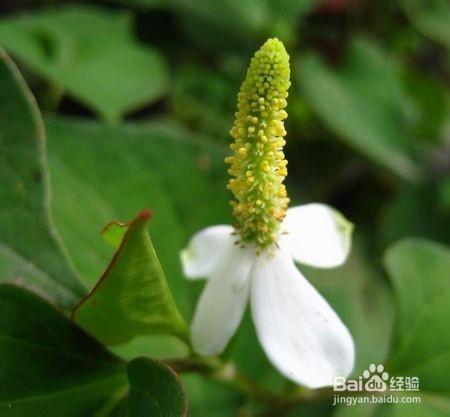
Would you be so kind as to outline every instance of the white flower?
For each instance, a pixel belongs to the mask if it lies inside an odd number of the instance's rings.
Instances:
[[[320,204],[309,204],[288,209],[285,219],[281,225],[276,244],[271,250],[259,252],[256,246],[235,244],[239,239],[232,226],[220,225],[206,228],[196,234],[181,255],[184,272],[189,279],[208,278],[207,283],[198,303],[192,325],[192,342],[195,350],[204,355],[219,354],[224,349],[240,323],[249,299],[253,318],[259,340],[268,358],[279,371],[294,382],[312,388],[332,385],[334,375],[346,376],[351,372],[354,362],[354,346],[352,338],[348,330],[327,302],[296,268],[294,261],[321,268],[329,268],[341,265],[346,259],[350,249],[352,225],[340,214],[330,207]]]
[[[297,270],[294,261],[325,268],[341,265],[345,261],[350,249],[351,224],[341,215],[331,208],[320,204],[313,204],[287,209],[289,200],[284,182],[287,172],[287,162],[283,150],[286,133],[284,126],[290,76],[289,57],[282,43],[277,39],[270,39],[254,54],[239,93],[234,125],[230,132],[234,140],[230,145],[232,154],[225,158],[230,176],[227,187],[233,194],[231,204],[236,222],[235,227],[222,225],[204,229],[195,235],[182,255],[184,274],[190,278],[207,278],[208,282],[198,302],[191,329],[192,342],[195,350],[204,355],[218,354],[224,349],[240,323],[249,299],[258,338],[269,359],[280,372],[293,381],[312,388],[332,385],[334,376],[346,376],[352,371],[354,360],[354,345],[350,333],[330,306]]]

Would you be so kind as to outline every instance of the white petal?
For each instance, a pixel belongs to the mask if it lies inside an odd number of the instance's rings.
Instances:
[[[191,328],[191,334],[193,346],[196,351],[204,355],[211,355],[221,353],[235,332],[243,316],[248,299],[249,291],[249,275],[254,258],[253,251],[248,248],[243,249],[233,245],[227,252],[225,256],[214,269],[198,302]]]
[[[260,257],[255,263],[250,278],[252,283],[251,298],[252,313],[260,343],[273,365],[288,378],[297,383],[312,388],[333,385],[333,376],[347,376],[352,370],[354,363],[354,346],[352,338],[348,330],[330,306],[311,284],[300,274],[290,256],[282,250],[278,250],[273,257],[266,255]]]
[[[316,267],[326,268],[330,268],[338,266],[344,263],[349,253],[351,245],[351,235],[353,230],[353,226],[341,213],[326,205],[314,203],[291,208],[287,212],[285,221],[283,223],[283,230],[288,233],[282,238],[282,242],[287,244],[294,259],[299,262]]]
[[[211,273],[231,247],[236,240],[232,235],[234,231],[233,227],[228,225],[218,225],[203,229],[194,235],[191,239],[186,249],[181,252],[181,259],[184,275],[188,278],[194,279],[199,278],[209,278]]]

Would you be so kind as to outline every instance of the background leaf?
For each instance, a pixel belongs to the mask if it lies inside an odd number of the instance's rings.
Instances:
[[[396,174],[408,180],[416,180],[420,174],[418,165],[412,158],[413,151],[411,132],[408,128],[407,115],[405,105],[408,100],[399,78],[398,70],[395,65],[375,44],[363,39],[357,39],[352,42],[344,65],[338,73],[327,67],[318,56],[308,55],[297,62],[298,78],[308,101],[322,121],[346,143],[361,152],[367,157],[384,166]]]
[[[418,0],[403,0],[402,5],[409,16],[412,22],[417,28],[419,30],[432,39],[450,48],[450,28],[449,24],[450,20],[450,6],[447,0],[429,0],[425,2]]]
[[[9,46],[46,115],[54,196],[55,222],[87,287],[92,288],[114,255],[114,246],[104,240],[99,232],[110,219],[130,219],[145,206],[151,208],[155,214],[148,229],[180,311],[189,319],[204,283],[187,281],[182,275],[178,255],[193,233],[208,225],[232,222],[225,189],[226,169],[223,162],[236,103],[236,95],[252,53],[269,37],[279,36],[292,58],[292,81],[288,105],[286,157],[289,161],[288,193],[293,203],[320,201],[338,208],[356,224],[356,243],[348,265],[324,273],[300,267],[351,329],[357,345],[355,375],[374,361],[385,361],[394,307],[379,260],[388,245],[400,238],[419,235],[449,245],[450,112],[448,39],[449,6],[445,0],[360,2],[335,0],[217,0],[78,0],[71,3],[28,0],[5,0],[0,3],[0,43],[14,42]],[[282,407],[272,407],[199,374],[182,375],[190,400],[190,412],[194,417],[229,416],[251,417],[284,414]],[[367,417],[379,413],[404,417],[447,416],[448,400],[428,387],[421,394],[422,406],[332,407],[326,392],[311,392],[311,399],[290,410],[286,415]],[[257,340],[249,313],[223,356],[271,391],[290,393],[298,391],[270,365]],[[189,356],[186,345],[171,335],[141,335],[112,349],[126,360],[145,355],[160,358]],[[110,404],[116,417],[128,414],[126,397]],[[38,274],[26,261],[14,277]],[[16,125],[27,124],[28,116],[14,113]],[[11,210],[0,199],[0,213]],[[13,237],[34,240],[28,232]],[[107,119],[116,124],[107,128],[100,123]],[[98,123],[91,110],[102,116]],[[151,72],[161,63],[163,71]],[[0,194],[8,188],[1,181]],[[0,173],[4,153],[0,150]],[[33,157],[26,161],[33,168]]]
[[[11,282],[26,286],[65,308],[71,308],[84,295],[84,289],[73,268],[61,243],[60,238],[53,224],[50,211],[50,183],[45,152],[45,136],[43,124],[39,111],[32,96],[17,69],[4,52],[0,50],[0,145],[2,162],[0,166],[0,282]]]
[[[391,360],[391,367],[404,371],[413,366],[416,371],[420,370],[422,362],[432,365],[435,351],[442,357],[436,357],[437,361],[445,359],[446,349],[450,355],[450,341],[446,332],[439,332],[439,326],[445,328],[446,309],[450,308],[447,301],[450,296],[450,250],[444,246],[429,241],[417,239],[405,239],[394,245],[388,250],[385,260],[385,264],[394,285],[398,303],[398,317],[396,323],[393,358]],[[433,383],[442,388],[447,387],[445,380],[440,380],[436,374]],[[440,365],[443,373],[448,371],[443,363],[434,363]]]
[[[440,201],[439,194],[440,188],[444,183],[438,182],[419,187],[404,187],[398,195],[390,199],[381,212],[378,225],[378,230],[381,247],[386,247],[400,239],[411,236],[421,237],[435,240],[446,244],[450,243],[450,210],[447,209],[444,202]]]
[[[129,13],[85,6],[68,6],[59,9],[4,19],[0,24],[0,44],[26,64],[29,68],[56,85],[56,88],[66,89],[70,94],[79,99],[109,121],[115,121],[125,114],[157,99],[166,92],[168,82],[165,61],[155,49],[141,45],[134,39],[131,28],[132,20]]]
[[[297,25],[313,8],[317,4],[317,0],[304,0],[300,2],[291,0],[259,0],[256,8],[254,0],[233,0],[221,1],[193,0],[189,1],[177,0],[133,0],[133,4],[144,7],[166,9],[174,11],[177,15],[181,28],[186,36],[193,39],[199,44],[206,48],[213,47],[219,47],[226,48],[232,45],[236,48],[255,47],[255,41],[272,36],[282,36],[286,42],[294,38]],[[115,0],[123,3],[125,0]],[[233,20],[233,25],[228,24]],[[208,36],[203,35],[208,32]]]
[[[121,244],[107,269],[88,297],[81,302],[74,311],[73,317],[79,324],[106,344],[113,344],[124,343],[138,335],[160,333],[171,333],[185,338],[188,332],[187,326],[177,310],[165,277],[147,231],[148,223],[152,213],[148,211],[142,211],[129,225],[123,226],[126,230]]]

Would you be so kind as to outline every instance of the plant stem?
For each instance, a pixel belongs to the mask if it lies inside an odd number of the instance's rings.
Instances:
[[[266,404],[272,407],[283,408],[288,408],[301,403],[315,401],[319,399],[329,397],[332,393],[330,389],[314,390],[299,389],[286,393],[278,393],[268,390],[238,370],[233,363],[227,362],[223,362],[220,358],[214,357],[210,358],[196,357],[186,358],[169,360],[163,361],[178,373],[189,373],[193,372],[202,374],[231,387],[251,398],[257,399]]]

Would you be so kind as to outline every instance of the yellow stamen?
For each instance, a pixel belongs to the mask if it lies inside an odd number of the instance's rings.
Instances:
[[[227,188],[231,190],[234,196],[232,203],[233,213],[237,221],[236,228],[243,242],[254,242],[258,246],[263,248],[272,245],[276,239],[280,223],[284,218],[289,199],[283,182],[287,174],[286,161],[282,148],[286,142],[283,138],[286,134],[283,121],[288,117],[285,110],[290,82],[289,57],[282,43],[276,38],[267,41],[253,57],[238,96],[238,110],[235,114],[235,123],[230,132],[235,141],[230,147],[234,154],[224,159],[230,166],[229,172],[231,176]]]

